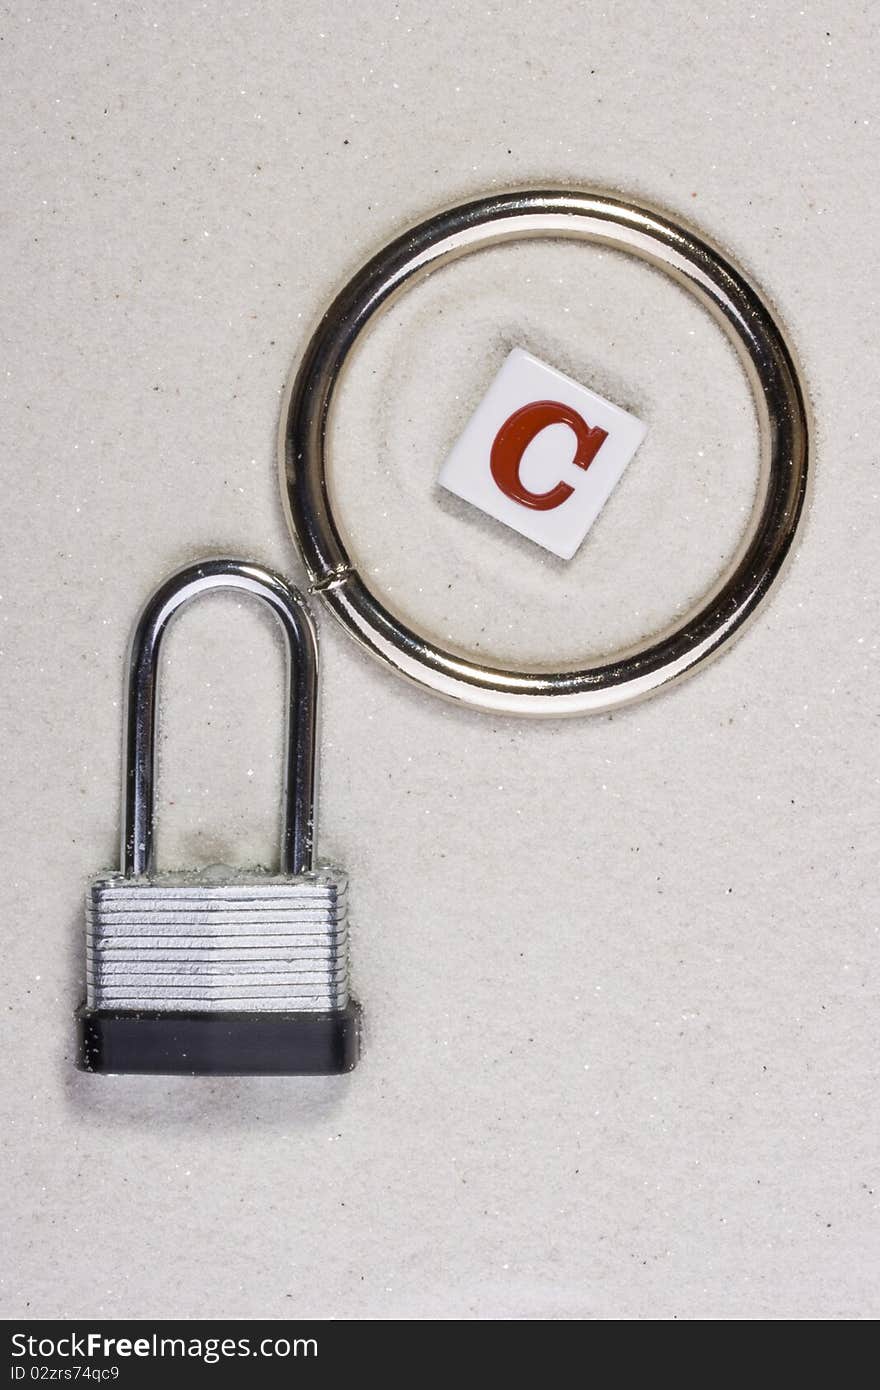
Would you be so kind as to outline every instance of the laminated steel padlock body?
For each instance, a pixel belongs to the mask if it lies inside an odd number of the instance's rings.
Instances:
[[[309,1074],[347,1071],[356,1064],[359,1041],[359,1008],[349,997],[347,876],[340,869],[312,867],[317,679],[317,647],[310,617],[300,597],[280,577],[241,561],[211,560],[172,575],[146,605],[133,634],[128,667],[121,873],[94,880],[87,897],[86,1003],[80,1011],[81,1064],[90,1071],[225,1074]],[[213,587],[246,590],[267,602],[279,618],[287,643],[289,679],[280,872],[214,868],[192,873],[155,873],[153,829],[157,674],[162,636],[176,610],[195,596]]]
[[[199,874],[166,874],[135,881],[121,876],[94,881],[87,900],[87,1003],[91,1008],[217,1011],[324,1011],[346,1008],[348,997],[347,879],[335,869],[293,878],[243,873],[235,876],[220,868]]]

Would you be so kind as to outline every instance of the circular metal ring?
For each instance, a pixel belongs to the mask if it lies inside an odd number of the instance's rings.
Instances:
[[[388,244],[351,279],[328,309],[308,345],[290,388],[281,424],[282,489],[288,520],[310,577],[311,587],[358,642],[397,672],[439,694],[494,713],[552,716],[606,711],[649,694],[699,668],[743,630],[779,576],[803,515],[808,477],[808,424],[805,394],[792,353],[767,303],[743,273],[700,235],[657,210],[600,192],[535,191],[497,193],[438,214]],[[761,434],[761,467],[754,508],[742,542],[724,574],[694,610],[669,629],[596,664],[554,672],[495,668],[442,648],[407,626],[368,589],[348,554],[334,519],[326,476],[325,443],[329,411],[341,371],[361,331],[397,293],[447,262],[495,244],[536,237],[572,238],[624,250],[668,272],[711,311],[736,346],[752,385]]]

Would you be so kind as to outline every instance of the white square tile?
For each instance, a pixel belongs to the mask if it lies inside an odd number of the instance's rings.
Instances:
[[[439,477],[440,485],[562,558],[572,558],[646,434],[646,426],[633,416],[519,348],[511,351],[444,464]]]

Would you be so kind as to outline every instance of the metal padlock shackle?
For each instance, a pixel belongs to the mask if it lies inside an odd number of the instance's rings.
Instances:
[[[159,663],[163,637],[173,616],[190,601],[211,590],[228,589],[250,593],[267,604],[278,619],[286,642],[288,691],[283,762],[280,873],[297,876],[312,869],[315,809],[315,761],[317,726],[317,641],[313,620],[301,597],[278,575],[255,564],[228,558],[217,558],[184,567],[167,578],[147,601],[132,632],[127,664],[121,847],[121,866],[125,877],[139,877],[152,872],[154,856],[154,814],[156,775],[156,736]]]

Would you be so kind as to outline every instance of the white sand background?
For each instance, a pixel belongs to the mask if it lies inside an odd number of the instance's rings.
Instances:
[[[68,3],[13,0],[3,17],[4,291],[0,805],[4,942],[0,1132],[8,1166],[1,1310],[6,1316],[695,1319],[867,1319],[878,1313],[877,1185],[877,285],[877,26],[866,5],[497,3]],[[74,1070],[73,1012],[83,989],[83,886],[116,857],[121,678],[127,633],[139,605],[167,570],[204,554],[231,551],[303,577],[281,514],[273,443],[285,377],[323,306],[358,263],[411,222],[470,194],[549,181],[621,189],[691,218],[741,262],[772,297],[802,359],[816,411],[816,489],[798,558],[759,623],[703,675],[616,717],[533,724],[458,710],[392,678],[318,611],[323,657],[320,850],[352,874],[353,970],[368,1029],[361,1067],[344,1079],[93,1079]],[[609,252],[547,243],[497,250],[442,271],[400,302],[362,344],[341,398],[333,434],[333,487],[351,544],[380,592],[436,637],[509,662],[560,662],[611,649],[665,623],[707,587],[738,539],[755,482],[756,436],[748,390],[732,350],[698,305],[656,273]],[[160,853],[167,867],[271,861],[276,830],[281,658],[270,620],[248,604],[217,596],[187,614],[168,641],[163,710]],[[646,420],[649,434],[578,557],[567,566],[435,488],[442,460],[507,351],[519,344]]]

